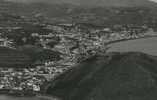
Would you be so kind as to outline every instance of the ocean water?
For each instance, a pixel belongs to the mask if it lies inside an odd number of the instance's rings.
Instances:
[[[109,48],[108,52],[133,52],[131,51],[136,52],[141,52],[146,53],[148,54],[157,56],[157,37],[148,37],[150,38],[145,38],[133,40],[123,41],[115,43],[109,45],[110,49]]]

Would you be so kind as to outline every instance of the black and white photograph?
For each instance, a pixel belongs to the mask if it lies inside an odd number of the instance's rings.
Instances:
[[[0,100],[157,100],[157,0],[0,0]]]

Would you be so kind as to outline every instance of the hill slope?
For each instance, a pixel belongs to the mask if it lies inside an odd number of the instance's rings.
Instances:
[[[79,16],[83,14],[91,14],[95,16],[92,16],[92,17],[96,17],[95,15],[100,16],[102,17],[101,21],[99,22],[104,22],[103,17],[105,17],[105,19],[109,17],[111,18],[108,19],[113,19],[113,21],[111,21],[111,23],[116,19],[111,17],[117,17],[118,16],[118,18],[121,16],[121,14],[118,13],[118,15],[117,14],[113,13],[121,9],[125,9],[125,10],[121,12],[127,11],[128,13],[127,9],[130,9],[131,11],[131,12],[127,14],[123,14],[122,12],[122,15],[129,15],[127,16],[123,18],[132,18],[133,15],[133,18],[139,20],[141,19],[136,18],[137,14],[139,15],[139,12],[143,11],[145,12],[146,10],[146,14],[144,14],[144,17],[140,12],[140,16],[138,16],[142,19],[143,18],[145,17],[145,15],[150,17],[151,18],[156,16],[157,3],[147,0],[38,0],[40,1],[36,0],[24,0],[28,2],[30,1],[31,3],[11,2],[7,2],[10,1],[15,1],[13,0],[7,0],[9,1],[0,0],[0,16],[2,11],[3,12],[10,14],[12,13],[15,14],[22,16],[36,17],[36,15],[41,15],[41,17],[47,17],[51,19],[53,18],[57,18],[57,19],[53,19],[53,21],[59,19],[60,18],[66,20],[71,20],[71,17]],[[153,10],[151,15],[149,10],[148,12],[145,8],[149,8],[150,10],[154,9]],[[137,8],[142,8],[141,10],[137,10]],[[18,0],[21,1],[23,0]],[[114,8],[116,9],[111,9]],[[132,15],[129,14],[134,14]],[[90,17],[90,16],[86,16],[89,17]]]
[[[47,93],[51,95],[56,96],[63,98],[63,100],[149,100],[156,100],[157,98],[156,94],[157,92],[157,83],[156,85],[157,79],[157,57],[150,56],[142,53],[135,53],[131,52],[133,53],[112,53],[108,55],[100,57],[95,57],[91,58],[79,65],[75,68],[60,76],[53,82],[49,88],[48,87]]]

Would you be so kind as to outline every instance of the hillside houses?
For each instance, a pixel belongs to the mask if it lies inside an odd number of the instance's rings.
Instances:
[[[13,43],[13,41],[6,38],[2,38],[1,36],[2,34],[0,32],[0,46],[2,47],[6,47],[13,48],[14,41]]]
[[[72,67],[76,64],[86,59],[90,56],[95,55],[99,53],[103,54],[109,48],[105,45],[113,41],[127,39],[131,39],[143,37],[147,35],[146,32],[151,31],[153,34],[153,30],[149,30],[148,26],[120,25],[106,26],[101,25],[97,25],[89,23],[72,23],[50,24],[41,24],[39,21],[40,25],[27,27],[10,29],[11,31],[5,33],[4,37],[0,39],[0,46],[10,47],[9,43],[16,45],[17,49],[21,47],[21,51],[27,53],[32,56],[33,59],[37,59],[33,67],[28,66],[22,70],[18,71],[11,70],[7,72],[3,69],[0,69],[0,72],[6,72],[7,74],[2,76],[0,83],[0,89],[4,87],[9,87],[14,90],[18,90],[22,91],[26,89],[27,91],[27,88],[36,92],[39,92],[44,82],[52,79]],[[16,59],[20,62],[29,60],[26,56],[25,60],[22,54],[22,56],[12,54],[13,57],[8,60],[12,61],[16,60],[14,56],[19,57]],[[17,81],[13,78],[15,77],[19,80],[25,80],[18,83],[12,85],[12,81],[15,82]],[[7,86],[3,85],[7,82]],[[17,44],[15,43],[22,43],[23,44]],[[19,60],[23,58],[23,60]]]

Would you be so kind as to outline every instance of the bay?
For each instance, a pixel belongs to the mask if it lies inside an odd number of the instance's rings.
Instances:
[[[156,56],[157,56],[157,37],[150,37],[148,38],[144,38],[132,40],[124,41],[113,43],[108,46],[110,47],[108,51],[109,52],[141,52]]]

